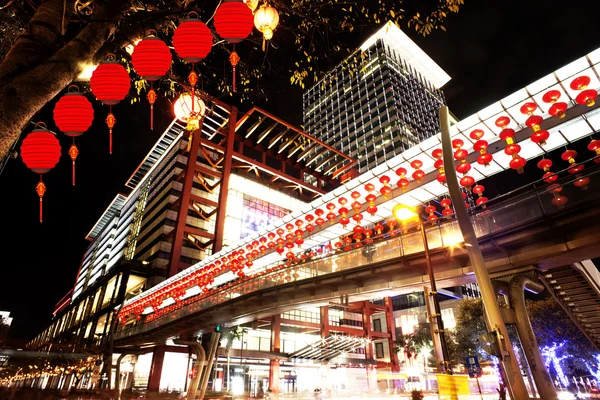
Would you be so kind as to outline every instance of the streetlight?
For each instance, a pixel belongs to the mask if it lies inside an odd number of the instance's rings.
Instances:
[[[423,243],[430,283],[432,300],[435,314],[431,316],[436,320],[437,330],[433,331],[438,334],[442,353],[442,360],[437,362],[442,366],[444,373],[452,374],[452,371],[448,349],[438,296],[434,273],[430,257],[428,243],[423,222],[419,215],[418,211],[414,208],[403,204],[396,204],[392,210],[392,214],[397,221],[402,222],[408,222],[414,219],[419,225]]]

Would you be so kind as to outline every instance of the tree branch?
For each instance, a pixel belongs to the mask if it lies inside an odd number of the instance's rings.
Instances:
[[[0,64],[0,82],[5,82],[9,79],[33,68],[49,58],[60,46],[66,25],[65,21],[68,21],[73,11],[73,2],[69,0],[66,3],[62,0],[48,0],[40,4],[30,22],[25,35],[20,36]],[[65,3],[67,8],[63,10]]]

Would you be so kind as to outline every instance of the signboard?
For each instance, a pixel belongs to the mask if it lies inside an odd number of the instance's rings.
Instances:
[[[482,370],[480,366],[479,361],[477,356],[467,356],[466,359],[465,365],[468,372],[470,378],[478,378],[482,376]]]
[[[439,400],[457,400],[459,395],[469,395],[470,393],[468,378],[466,375],[455,375],[437,374],[436,376],[438,384],[439,396]]]

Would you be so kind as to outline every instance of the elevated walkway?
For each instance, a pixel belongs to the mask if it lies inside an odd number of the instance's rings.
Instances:
[[[194,296],[164,308],[161,312],[144,316],[136,325],[123,328],[115,334],[115,345],[120,346],[160,343],[169,337],[197,332],[217,324],[239,324],[308,305],[325,305],[343,295],[349,296],[353,302],[421,290],[428,282],[423,244],[419,233],[410,228],[373,238],[373,243],[361,243],[361,247],[346,251],[339,249],[331,253],[313,257],[291,266],[274,265],[255,275],[229,283],[205,295]],[[564,188],[560,195],[569,197],[569,202],[560,208],[551,203],[555,197],[546,184],[538,182],[490,201],[486,206],[472,209],[472,220],[491,276],[496,277],[534,270],[549,271],[600,256],[600,208],[594,206],[600,196],[600,170],[591,168],[582,175],[591,178],[588,190],[582,190],[572,184],[579,178],[566,173],[556,182]],[[456,221],[449,219],[428,227],[426,231],[438,286],[452,286],[475,281]],[[590,275],[589,279],[593,281],[598,278]]]

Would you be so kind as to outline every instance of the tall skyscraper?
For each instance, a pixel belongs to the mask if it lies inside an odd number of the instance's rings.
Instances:
[[[445,102],[440,88],[451,79],[439,66],[392,22],[388,22],[358,49],[330,72],[304,94],[303,102],[305,130],[312,135],[357,160],[359,172],[363,173],[437,133],[439,129],[438,109]],[[318,155],[315,148],[315,152],[307,152],[305,160],[306,164],[324,172],[335,169],[335,163]]]

